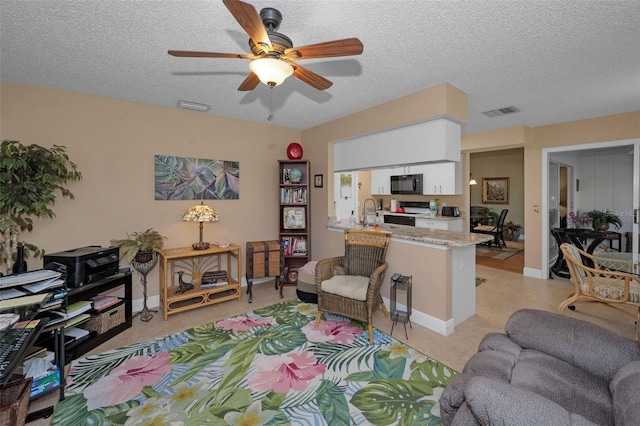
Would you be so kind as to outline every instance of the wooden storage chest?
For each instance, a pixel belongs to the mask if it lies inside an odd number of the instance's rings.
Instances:
[[[283,246],[276,240],[270,241],[255,241],[246,243],[246,264],[247,292],[249,295],[249,303],[252,303],[252,282],[254,278],[276,277],[276,282],[275,287],[278,288],[279,282],[284,266]]]

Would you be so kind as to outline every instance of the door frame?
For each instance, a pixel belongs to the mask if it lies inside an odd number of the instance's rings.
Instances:
[[[541,228],[542,232],[545,236],[549,234],[549,207],[548,198],[549,172],[548,167],[551,154],[561,152],[568,152],[633,145],[634,147],[633,189],[632,200],[632,210],[637,212],[640,207],[640,140],[639,138],[621,140],[564,146],[545,148],[542,151],[542,185],[541,208],[542,215]],[[541,256],[542,262],[541,279],[550,279],[549,262],[549,246],[547,238],[541,238]],[[639,220],[634,221],[632,226],[633,236],[633,245],[634,261],[638,263],[638,244],[637,237],[639,230]]]

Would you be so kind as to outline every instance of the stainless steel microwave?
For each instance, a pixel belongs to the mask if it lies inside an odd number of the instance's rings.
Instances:
[[[423,174],[411,174],[409,175],[396,175],[390,177],[391,194],[423,194]]]

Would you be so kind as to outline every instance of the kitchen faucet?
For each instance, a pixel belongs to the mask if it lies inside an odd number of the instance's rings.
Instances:
[[[367,220],[367,202],[369,201],[374,204],[373,205],[373,209],[374,213],[377,211],[376,202],[373,198],[366,198],[363,204],[363,225],[366,226],[368,225]]]

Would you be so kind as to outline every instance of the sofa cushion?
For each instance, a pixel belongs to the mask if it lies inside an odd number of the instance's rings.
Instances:
[[[612,400],[608,381],[593,375],[578,367],[559,359],[538,351],[523,349],[512,371],[510,383],[516,387],[529,391],[552,401],[570,412],[579,414],[590,421],[599,424],[613,424]]]
[[[469,381],[465,391],[466,401],[478,423],[482,425],[552,426],[563,425],[594,425],[578,414],[572,413],[555,403],[535,393],[508,384],[496,379],[482,376],[475,376]],[[457,416],[452,424],[458,425]],[[465,415],[465,424],[470,424]]]
[[[613,396],[613,413],[616,426],[626,426],[637,425],[640,418],[640,361],[635,361],[622,367],[614,377],[610,384],[610,389]]]
[[[321,291],[360,301],[365,301],[369,282],[369,278],[367,277],[351,275],[338,275],[321,282]]]
[[[635,341],[627,338],[595,324],[550,312],[531,309],[524,309],[516,312],[509,318],[505,327],[506,332],[510,339],[522,347],[540,351],[586,370],[591,373],[609,382],[622,366],[636,360],[640,360],[640,345]]]

